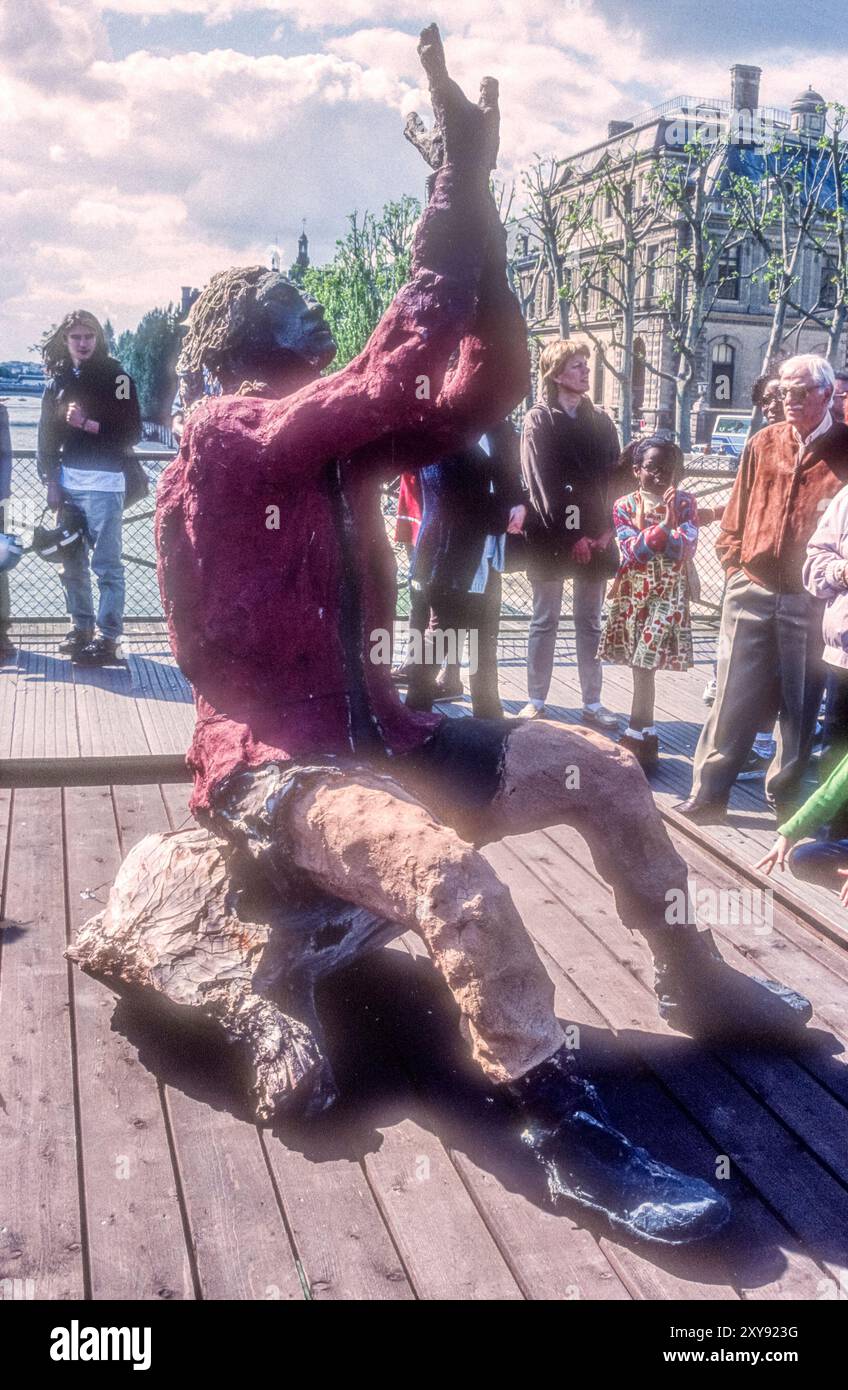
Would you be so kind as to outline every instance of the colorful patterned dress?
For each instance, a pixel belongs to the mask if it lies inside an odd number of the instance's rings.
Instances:
[[[694,664],[686,567],[697,547],[698,517],[696,498],[690,494],[678,491],[674,526],[667,532],[660,526],[665,506],[650,500],[637,491],[619,499],[614,505],[613,517],[621,559],[619,571],[611,589],[606,624],[597,655],[604,661],[649,669],[684,671]]]

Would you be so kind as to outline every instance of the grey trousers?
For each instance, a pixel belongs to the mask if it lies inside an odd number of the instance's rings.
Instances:
[[[726,803],[731,787],[748,754],[755,734],[779,718],[777,753],[766,778],[766,792],[781,812],[790,809],[796,800],[811,751],[825,680],[822,631],[823,603],[808,594],[777,594],[754,583],[742,571],[729,578],[724,599],[718,647],[716,698],[702,730],[694,758],[693,794],[708,802]]]
[[[555,649],[564,583],[563,579],[545,579],[534,577],[533,572],[528,570],[533,596],[533,615],[528,637],[527,673],[529,699],[545,702],[549,691],[553,670]],[[577,664],[583,705],[600,702],[602,684],[602,666],[597,656],[601,633],[601,616],[607,579],[583,576],[578,573],[573,576],[573,602]]]

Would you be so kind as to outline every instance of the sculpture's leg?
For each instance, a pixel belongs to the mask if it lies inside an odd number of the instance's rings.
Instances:
[[[314,781],[298,792],[287,817],[289,851],[296,864],[323,889],[419,933],[458,1005],[477,1061],[495,1083],[520,1076],[557,1050],[564,1039],[553,1010],[553,987],[542,966],[507,889],[484,858],[452,829],[436,821],[424,806],[390,779],[360,772],[325,782]]]
[[[485,859],[390,779],[359,772],[346,777],[314,782],[299,790],[288,817],[289,850],[296,863],[326,890],[361,904],[379,917],[392,917],[421,935],[460,1008],[479,1063],[519,1114],[522,1138],[542,1168],[553,1200],[567,1198],[606,1216],[613,1224],[645,1239],[677,1244],[713,1234],[728,1218],[727,1202],[703,1181],[682,1174],[651,1157],[612,1126],[594,1087],[578,1074],[553,1011],[553,990],[506,888]]]
[[[740,1036],[756,1042],[795,1040],[813,1012],[807,999],[772,981],[755,980],[732,969],[720,957],[708,931],[700,932],[688,918],[687,867],[671,843],[647,782],[634,757],[598,734],[541,720],[512,730],[507,740],[501,786],[492,803],[486,825],[491,837],[516,834],[564,823],[574,826],[585,837],[598,871],[614,892],[618,913],[625,924],[644,933],[654,953],[660,1013],[672,1026],[699,1036]]]

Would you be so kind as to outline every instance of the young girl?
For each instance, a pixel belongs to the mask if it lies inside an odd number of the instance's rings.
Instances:
[[[676,444],[657,436],[640,441],[631,452],[637,490],[617,500],[612,511],[621,558],[599,650],[600,659],[632,667],[634,688],[630,724],[618,742],[636,755],[643,768],[654,766],[658,759],[658,735],[654,726],[655,674],[658,669],[684,671],[693,665],[687,563],[696,552],[699,516],[694,496],[676,489],[675,481],[682,472],[683,456]]]

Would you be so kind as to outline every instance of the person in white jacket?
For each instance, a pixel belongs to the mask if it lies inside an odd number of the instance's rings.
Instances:
[[[804,587],[813,595],[825,601],[823,618],[824,660],[828,668],[821,768],[825,778],[848,752],[848,487],[844,487],[830,502],[808,544],[803,573]],[[848,806],[831,825],[831,839],[848,839]]]

